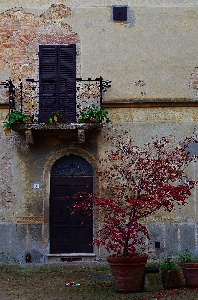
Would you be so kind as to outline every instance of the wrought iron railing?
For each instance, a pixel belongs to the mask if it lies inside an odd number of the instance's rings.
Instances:
[[[9,79],[4,82],[0,82],[0,85],[4,87],[6,89],[8,93],[9,105],[9,113],[15,111],[16,109],[16,90],[20,91],[19,92],[20,110],[22,113],[23,101],[23,93],[22,89],[23,89],[22,81],[19,82],[19,85],[14,85],[12,80],[10,79]]]
[[[39,115],[39,81],[34,79],[29,78],[23,83],[20,79],[19,84],[14,84],[12,80],[10,79],[0,83],[7,91],[9,100],[9,113],[17,110],[23,113],[27,113],[27,109],[26,107],[28,102],[30,120],[33,121],[36,114]],[[90,107],[93,103],[97,105],[99,109],[102,108],[103,97],[103,93],[107,91],[107,88],[111,87],[111,80],[104,80],[101,76],[95,79],[87,78],[89,79],[76,78],[76,108],[77,106],[76,114],[79,115],[80,110],[85,109]]]

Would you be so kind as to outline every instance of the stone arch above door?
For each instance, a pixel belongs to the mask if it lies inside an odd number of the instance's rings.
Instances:
[[[56,161],[52,167],[51,172],[51,176],[57,177],[64,176],[93,176],[93,169],[91,165],[86,159],[79,155],[69,154],[71,155],[67,155],[63,156]]]

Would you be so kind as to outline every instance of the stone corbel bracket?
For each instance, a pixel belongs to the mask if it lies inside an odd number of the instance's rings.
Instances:
[[[25,129],[25,137],[27,144],[32,145],[34,145],[34,141],[33,134],[31,129],[27,129],[26,131]]]
[[[78,142],[81,143],[85,143],[85,130],[83,129],[78,129]]]

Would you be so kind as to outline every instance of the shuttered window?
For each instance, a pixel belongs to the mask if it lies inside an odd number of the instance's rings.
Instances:
[[[58,110],[60,111],[64,123],[68,123],[75,122],[76,118],[76,45],[72,44],[70,45],[40,45],[39,50],[39,122],[48,123],[50,114]]]

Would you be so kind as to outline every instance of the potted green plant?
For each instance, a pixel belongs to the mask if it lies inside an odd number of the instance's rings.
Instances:
[[[164,289],[165,288],[181,288],[182,286],[182,280],[178,263],[177,263],[170,258],[168,257],[162,262],[160,266],[161,272],[162,281]]]
[[[13,127],[14,126],[18,124],[25,123],[27,122],[28,118],[28,117],[21,112],[19,111],[14,111],[10,113],[8,113],[7,117],[8,121],[4,122],[4,130],[6,134],[9,134],[11,130]]]
[[[189,287],[198,287],[198,255],[193,255],[193,253],[191,251],[187,249],[185,252],[180,255],[180,265],[182,269],[185,281],[186,286]]]
[[[80,112],[80,114],[81,118],[80,118],[79,122],[84,123],[99,123],[104,122],[109,123],[110,121],[109,117],[108,119],[108,114],[107,110],[102,108],[100,109],[95,105],[93,103],[91,109],[86,111],[87,112]]]
[[[49,122],[50,124],[57,123],[64,120],[63,119],[63,118],[59,110],[56,111],[51,113],[49,117]]]
[[[141,289],[147,258],[145,239],[149,239],[149,233],[143,221],[149,216],[162,209],[168,212],[173,211],[175,204],[186,205],[186,200],[191,194],[191,190],[194,186],[196,182],[184,180],[188,177],[185,172],[185,167],[194,159],[187,154],[185,147],[171,142],[168,138],[164,137],[147,144],[143,149],[137,148],[127,132],[116,135],[112,134],[113,129],[110,128],[109,134],[106,134],[106,139],[108,143],[103,159],[98,161],[98,167],[96,170],[100,184],[94,195],[83,195],[84,199],[74,205],[73,209],[82,210],[89,214],[94,213],[98,219],[100,224],[98,230],[94,235],[93,243],[99,247],[105,247],[106,251],[110,253],[107,259],[110,265],[115,281],[117,291],[128,292],[134,292],[142,290]]]

